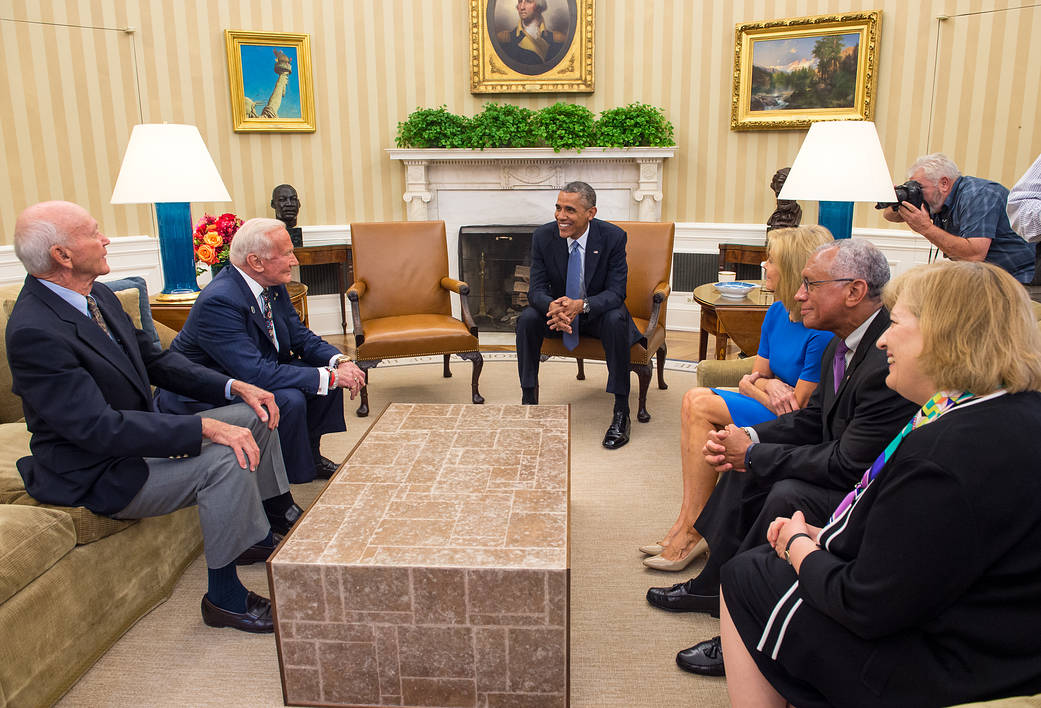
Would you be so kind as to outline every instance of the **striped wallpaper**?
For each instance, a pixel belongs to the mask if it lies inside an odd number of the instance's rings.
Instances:
[[[66,198],[88,206],[110,236],[155,233],[149,208],[107,204],[131,127],[138,122],[186,122],[198,125],[233,196],[233,204],[193,204],[193,211],[233,210],[243,216],[268,215],[271,187],[289,181],[300,190],[302,225],[404,218],[404,170],[382,152],[392,145],[397,123],[418,106],[446,105],[452,111],[473,114],[490,98],[469,94],[467,0],[58,0],[0,0],[0,95],[0,145],[3,151],[0,191],[9,195],[9,208],[0,210],[0,243],[10,243],[15,214],[27,204],[46,198]],[[790,163],[802,141],[803,131],[731,132],[728,126],[735,23],[874,8],[883,11],[876,120],[894,178],[902,182],[904,169],[918,154],[943,149],[967,172],[1012,184],[1041,150],[1036,74],[1041,63],[1041,6],[1029,0],[596,0],[595,93],[589,94],[503,97],[537,109],[563,98],[598,111],[637,100],[662,106],[676,127],[679,154],[666,163],[663,219],[692,222],[763,223],[774,206],[768,184],[774,169]],[[311,33],[318,132],[298,135],[237,134],[232,131],[223,29]],[[858,205],[854,225],[870,228],[887,226],[869,206]]]

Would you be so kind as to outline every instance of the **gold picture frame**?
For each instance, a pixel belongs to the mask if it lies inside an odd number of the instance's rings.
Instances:
[[[881,10],[796,18],[736,25],[731,125],[731,130],[767,130],[807,128],[811,123],[821,120],[870,120],[873,112],[878,65]],[[821,73],[821,63],[825,61],[826,71]]]
[[[517,93],[591,93],[594,89],[593,55],[594,49],[594,0],[545,0],[546,12],[535,10],[535,16],[527,18],[538,24],[539,32],[531,37],[521,29],[521,11],[516,0],[470,0],[471,70],[471,93],[476,94]]]
[[[309,35],[303,34],[225,30],[231,104],[234,131],[242,133],[259,132],[315,132],[316,128]]]

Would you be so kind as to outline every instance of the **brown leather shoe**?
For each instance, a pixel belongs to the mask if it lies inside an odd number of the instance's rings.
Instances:
[[[218,607],[208,600],[208,596],[204,595],[201,605],[202,617],[205,624],[212,627],[227,627],[253,633],[270,633],[274,631],[270,600],[250,591],[247,596],[246,605],[246,611],[242,613],[231,612]]]

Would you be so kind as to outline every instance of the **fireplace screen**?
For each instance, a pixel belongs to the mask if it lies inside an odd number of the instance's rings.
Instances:
[[[514,331],[517,319],[526,305],[529,282],[531,236],[538,225],[515,225],[511,226],[464,226],[459,229],[459,248],[460,278],[470,285],[469,306],[480,331]]]

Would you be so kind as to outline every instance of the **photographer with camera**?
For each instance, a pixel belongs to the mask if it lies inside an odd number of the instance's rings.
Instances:
[[[1035,249],[1013,230],[1005,210],[1009,191],[998,183],[979,178],[961,175],[956,165],[943,153],[933,153],[917,159],[907,172],[911,180],[897,188],[898,204],[877,204],[887,221],[907,224],[912,230],[928,239],[939,251],[952,260],[987,261],[1005,269],[1018,281],[1025,284],[1032,282],[1035,266]]]

